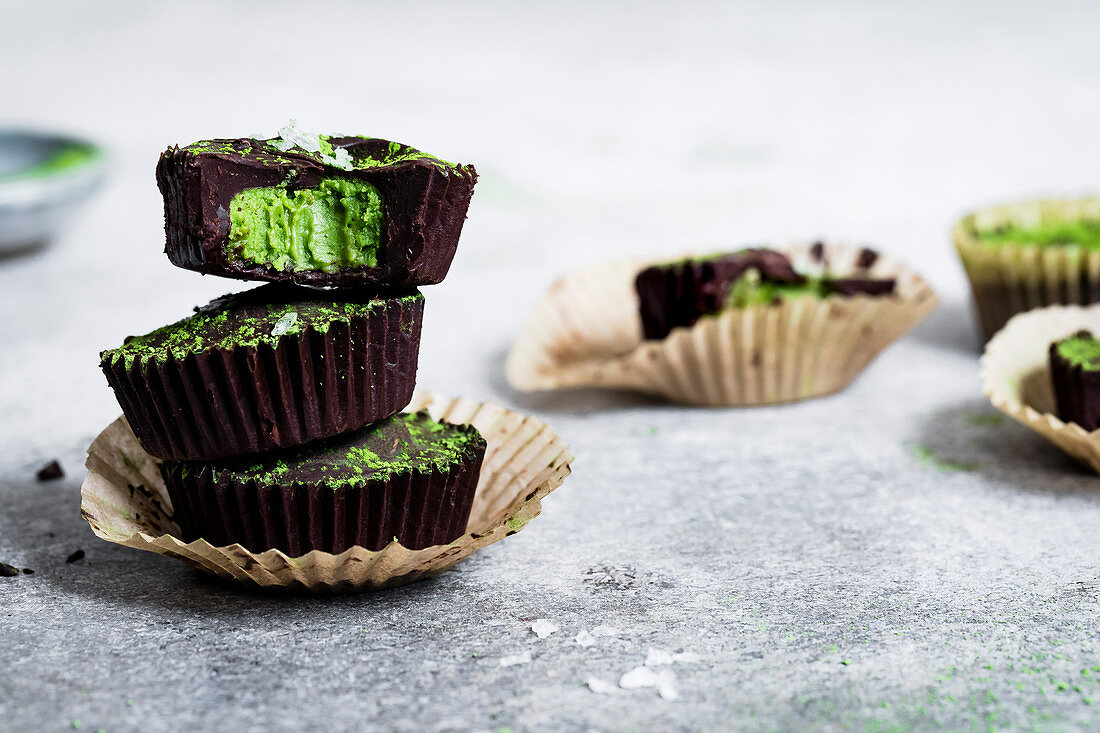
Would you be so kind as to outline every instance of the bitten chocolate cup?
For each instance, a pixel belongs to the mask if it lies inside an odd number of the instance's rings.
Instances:
[[[871,258],[865,248],[831,244],[813,243],[776,248],[799,272],[819,277],[827,274],[834,288],[822,297],[793,297],[726,308],[697,318],[690,326],[676,323],[684,313],[695,317],[697,300],[665,310],[662,326],[671,328],[664,338],[645,338],[637,275],[655,264],[652,260],[634,260],[591,267],[566,275],[540,296],[507,357],[506,374],[511,386],[520,391],[597,387],[638,391],[682,403],[715,406],[743,406],[784,403],[826,395],[846,388],[873,359],[927,316],[939,302],[930,286],[914,271],[886,255]],[[869,293],[866,284],[889,284],[889,294]],[[861,281],[859,290],[850,283]]]
[[[392,416],[358,431],[288,451],[208,463],[164,462],[162,472],[184,541],[203,539],[215,546],[238,544],[254,553],[276,548],[293,557],[316,550],[336,554],[357,546],[376,552],[394,540],[413,551],[450,542],[462,535],[468,521],[486,445],[476,427],[435,422],[424,412]]]
[[[101,354],[101,367],[143,449],[159,458],[178,460],[210,460],[295,446],[357,429],[400,411],[411,397],[415,384],[424,300],[417,290],[377,297],[360,292],[323,291],[275,283],[213,301],[191,317],[136,338]]]
[[[399,143],[368,137],[313,136],[319,153],[280,140],[220,139],[171,148],[160,156],[156,177],[165,202],[166,254],[174,265],[203,273],[239,279],[289,282],[322,286],[376,285],[398,287],[434,284],[444,280],[454,256],[477,177],[474,166],[449,163]]]

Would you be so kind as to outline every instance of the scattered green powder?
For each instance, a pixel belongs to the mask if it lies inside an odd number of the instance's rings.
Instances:
[[[965,462],[939,457],[931,447],[924,445],[919,445],[912,448],[912,452],[919,462],[925,465],[936,469],[943,472],[970,471],[976,470],[980,465],[978,462]]]
[[[302,155],[319,164],[326,164],[322,157],[330,155],[335,151],[329,140],[344,136],[320,135],[320,152],[308,151],[300,147],[292,147],[287,152],[280,149],[274,144],[280,142],[279,138],[263,140],[255,139],[220,139],[201,141],[185,146],[183,150],[197,154],[231,155],[256,154],[263,163],[265,159],[276,165],[289,165],[300,164]],[[457,171],[466,167],[439,158],[400,143],[390,142],[382,153],[372,155],[364,144],[345,148],[350,154],[352,171],[384,167],[412,161],[424,161],[443,171]],[[365,137],[357,137],[356,140],[370,140]]]
[[[1082,219],[1073,221],[1058,221],[1046,223],[1036,226],[1021,226],[1013,223],[990,229],[980,229],[975,232],[977,238],[980,242],[999,245],[1030,244],[1045,246],[1056,246],[1075,245],[1091,249],[1100,249],[1100,219]]]
[[[263,303],[263,293],[285,293],[293,291],[265,286],[256,290],[214,301],[190,317],[129,340],[120,347],[102,352],[101,359],[106,363],[122,360],[128,368],[135,359],[165,361],[170,357],[181,359],[190,354],[212,350],[275,345],[283,335],[294,335],[309,329],[326,334],[332,323],[348,321],[385,305],[385,301],[367,296],[357,301],[326,301],[317,299],[271,298],[275,302]],[[418,291],[400,298],[405,302],[423,300]]]
[[[476,429],[434,421],[424,412],[399,414],[373,424],[362,430],[276,454],[202,464],[165,464],[185,477],[193,470],[209,470],[214,481],[240,482],[253,480],[262,485],[281,485],[293,472],[293,480],[334,489],[365,486],[369,480],[382,480],[399,473],[444,470],[460,462],[482,440]]]
[[[1004,414],[998,413],[974,413],[966,416],[966,422],[970,425],[978,427],[998,427],[1004,424],[1007,418]]]

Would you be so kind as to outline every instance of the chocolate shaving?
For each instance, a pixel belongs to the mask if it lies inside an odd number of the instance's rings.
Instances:
[[[863,269],[867,269],[873,266],[879,256],[877,252],[869,248],[863,248],[859,253],[857,261],[857,267]]]
[[[85,557],[85,551],[82,549],[78,549],[69,555],[65,561],[67,564],[71,564],[81,560]]]
[[[64,472],[60,464],[57,460],[53,460],[37,471],[36,476],[38,481],[46,481],[58,479],[64,477]]]

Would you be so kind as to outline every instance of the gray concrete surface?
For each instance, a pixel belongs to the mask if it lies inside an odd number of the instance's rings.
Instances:
[[[8,118],[71,127],[101,137],[116,151],[112,184],[62,241],[41,254],[0,263],[0,559],[36,573],[0,580],[0,731],[314,730],[503,731],[1094,729],[1100,696],[1098,544],[1100,481],[1022,427],[1000,421],[981,396],[965,282],[948,245],[947,228],[967,207],[1002,198],[1095,188],[1100,76],[1091,46],[1100,11],[1088,3],[779,4],[510,7],[506,5],[130,4],[37,3],[6,7],[0,29],[0,75]],[[154,157],[169,142],[273,130],[292,114],[307,126],[360,131],[406,140],[445,157],[476,162],[482,177],[456,263],[446,283],[430,289],[419,380],[434,389],[499,401],[548,419],[576,450],[575,474],[525,530],[432,581],[373,595],[319,598],[254,593],[208,579],[180,563],[97,541],[77,514],[84,447],[119,411],[96,366],[98,352],[237,285],[176,270],[164,259]],[[503,383],[502,356],[536,294],[568,267],[627,254],[816,235],[871,242],[908,260],[931,279],[945,303],[928,322],[885,354],[844,394],[795,406],[741,410],[687,409],[601,392],[523,396]],[[33,471],[56,456],[68,472],[60,482],[36,483]],[[583,647],[575,638],[602,625],[617,630]],[[217,24],[243,32],[237,43],[207,31]],[[559,629],[542,639],[530,629],[541,618]]]

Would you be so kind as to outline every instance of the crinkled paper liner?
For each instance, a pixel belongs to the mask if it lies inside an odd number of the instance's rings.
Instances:
[[[1025,227],[1032,227],[1051,222],[1085,218],[1100,219],[1100,198],[1083,198],[1074,200],[1038,200],[993,207],[965,216],[953,229],[953,240],[971,285],[976,312],[984,336],[988,340],[1016,314],[1039,307],[1057,304],[1088,304],[1100,301],[1100,251],[1073,246],[1042,246],[1035,244],[992,245],[978,241],[977,232],[1012,223]]]
[[[91,445],[87,462],[88,473],[82,487],[82,514],[98,537],[111,542],[177,558],[212,574],[254,586],[294,588],[320,592],[336,590],[372,590],[413,582],[448,570],[473,552],[517,532],[541,512],[541,499],[560,485],[569,473],[573,455],[559,436],[540,419],[465,398],[451,399],[418,389],[407,410],[427,409],[435,420],[476,426],[488,443],[466,535],[449,544],[412,551],[395,542],[376,552],[356,547],[338,555],[315,551],[294,559],[275,549],[253,554],[238,544],[218,548],[201,539],[186,544],[175,536],[179,531],[171,517],[171,505],[156,460],[142,450],[123,417],[108,426]]]
[[[1057,417],[1049,364],[1049,348],[1051,343],[1083,329],[1100,332],[1100,305],[1085,307],[1071,305],[1046,307],[1015,316],[987,345],[981,361],[981,378],[983,391],[995,408],[1043,435],[1066,452],[1100,472],[1100,430],[1090,432],[1075,423],[1066,423]]]
[[[742,406],[788,402],[831,394],[846,387],[880,352],[926,317],[938,304],[933,290],[918,274],[882,254],[868,270],[856,267],[861,247],[825,245],[824,263],[813,256],[810,244],[781,248],[803,273],[821,272],[825,266],[831,274],[842,277],[857,272],[871,278],[897,278],[896,297],[840,296],[799,298],[704,316],[692,328],[678,328],[660,341],[643,341],[633,278],[654,260],[633,260],[584,269],[558,280],[537,302],[509,355],[506,368],[509,381],[517,390],[528,391],[581,387],[605,387],[641,391],[684,403],[720,406]]]

